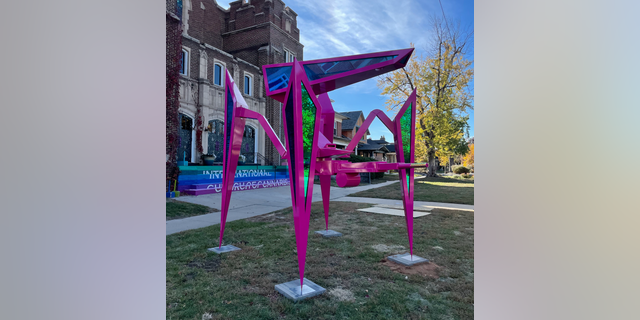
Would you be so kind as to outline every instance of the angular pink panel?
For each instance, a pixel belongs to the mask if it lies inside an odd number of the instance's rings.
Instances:
[[[317,95],[350,85],[406,66],[414,48],[404,49],[324,59],[304,61],[299,62],[302,66],[315,94]],[[293,62],[278,64],[266,65],[262,66],[265,84],[266,94],[270,97],[284,103],[285,95],[291,82]]]

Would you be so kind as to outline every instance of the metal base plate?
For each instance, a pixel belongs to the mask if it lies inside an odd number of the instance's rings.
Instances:
[[[388,260],[407,266],[411,266],[417,264],[428,262],[430,261],[426,259],[413,254],[413,258],[410,253],[403,253],[405,254],[401,254],[390,256],[389,255]]]
[[[320,231],[315,231],[315,233],[320,234],[324,237],[326,238],[335,237],[339,237],[343,235],[342,233],[332,230],[322,230]]]
[[[241,250],[241,249],[232,245],[225,245],[225,246],[210,248],[209,247],[208,251],[212,251],[218,254],[234,251]]]
[[[303,284],[302,288],[301,288],[299,279],[276,285],[275,288],[276,290],[287,298],[292,300],[295,302],[315,296],[319,295],[325,292],[326,290],[318,285],[311,281],[306,278],[303,278]]]

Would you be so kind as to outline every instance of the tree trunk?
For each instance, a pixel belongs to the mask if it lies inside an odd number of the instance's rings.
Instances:
[[[426,176],[429,177],[435,177],[437,176],[436,171],[437,170],[436,165],[436,161],[435,154],[432,154],[431,151],[428,155],[428,161],[429,165]]]

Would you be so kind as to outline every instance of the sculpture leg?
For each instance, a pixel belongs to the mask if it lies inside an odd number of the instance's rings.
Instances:
[[[328,230],[328,222],[330,195],[330,189],[331,175],[321,175],[319,176],[321,187],[322,195],[324,211],[325,219],[325,225],[326,229],[324,230]]]
[[[325,230],[316,231],[315,233],[319,234],[326,238],[338,237],[342,236],[342,233],[332,230],[328,229],[328,228],[330,197],[331,179],[331,175],[319,175],[320,182],[321,186],[323,203],[325,219]]]
[[[220,225],[219,248],[222,246],[222,242],[229,206],[235,178],[235,174],[240,153],[242,140],[244,131],[245,121],[243,118],[236,118],[232,134],[229,141],[230,146],[228,157],[225,157],[223,165],[224,170],[223,175],[222,193],[221,216]]]
[[[406,222],[411,256],[413,256],[413,169],[400,169],[400,178],[402,186],[403,196],[403,201],[405,214],[405,218]]]
[[[293,214],[294,216],[294,224],[296,240],[297,253],[299,268],[300,282],[301,290],[303,285],[304,271],[305,267],[307,246],[308,241],[309,223],[310,208],[304,208],[304,203],[300,203],[295,206]]]

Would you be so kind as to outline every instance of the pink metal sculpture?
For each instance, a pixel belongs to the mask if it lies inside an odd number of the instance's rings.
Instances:
[[[232,190],[234,183],[235,174],[240,153],[246,118],[257,119],[271,140],[282,157],[286,157],[286,150],[268,122],[262,115],[249,109],[233,79],[227,70],[226,74],[225,91],[225,115],[223,153],[223,171],[221,217],[220,229],[219,248],[222,248],[222,241]]]
[[[243,133],[245,118],[258,119],[281,156],[288,161],[301,290],[303,285],[314,177],[319,174],[325,217],[325,226],[328,231],[329,196],[331,176],[336,174],[336,181],[339,187],[354,186],[360,184],[360,172],[384,172],[390,170],[399,170],[411,257],[413,257],[413,202],[414,168],[427,166],[414,162],[414,149],[416,112],[416,91],[412,92],[392,122],[381,110],[372,110],[346,149],[337,149],[333,142],[333,126],[335,113],[327,93],[334,90],[405,66],[412,52],[413,48],[407,49],[309,61],[301,61],[263,66],[264,81],[267,95],[283,103],[282,111],[285,131],[286,149],[263,116],[250,110],[228,72],[226,77],[225,134],[223,165],[223,181],[220,236],[221,245]],[[375,162],[351,163],[339,158],[348,158],[376,116],[393,133],[399,163]]]

